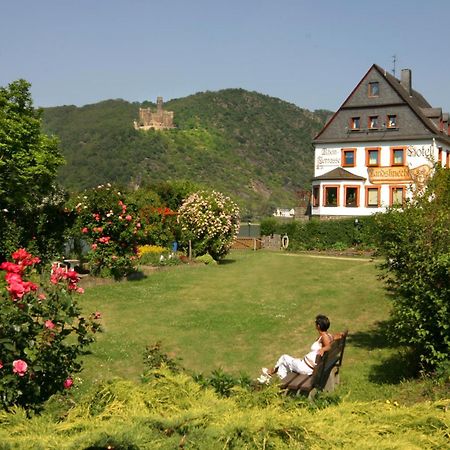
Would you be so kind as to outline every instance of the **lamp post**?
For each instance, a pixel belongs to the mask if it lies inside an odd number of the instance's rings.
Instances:
[[[252,222],[248,221],[248,237],[252,236],[251,235],[251,223]]]

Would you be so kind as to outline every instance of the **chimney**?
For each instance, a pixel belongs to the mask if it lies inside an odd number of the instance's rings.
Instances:
[[[401,72],[401,78],[400,83],[410,96],[412,95],[412,74],[410,69],[402,69]]]

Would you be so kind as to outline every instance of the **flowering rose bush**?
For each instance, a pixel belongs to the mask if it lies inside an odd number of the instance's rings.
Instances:
[[[228,197],[219,192],[213,191],[211,192],[203,191],[192,194],[185,200],[179,210],[179,219],[182,229],[182,239],[185,245],[191,239],[192,248],[195,255],[202,255],[208,253],[215,259],[221,258],[228,253],[232,243],[238,234],[240,221],[239,213],[239,209],[235,203]]]
[[[127,205],[124,196],[109,185],[102,185],[88,191],[76,198],[76,204],[73,209],[77,215],[77,227],[83,239],[89,243],[90,249],[88,256],[90,264],[90,270],[92,274],[106,277],[110,276],[121,278],[132,272],[137,264],[136,258],[137,244],[142,235],[140,219],[133,206]]]
[[[0,270],[5,272],[5,276],[0,276],[0,404],[6,408],[15,404],[27,407],[35,407],[55,393],[71,387],[72,374],[81,370],[81,363],[76,359],[83,353],[86,346],[93,341],[94,333],[100,328],[94,313],[88,319],[82,316],[76,297],[84,292],[77,284],[78,278],[76,272],[54,267],[49,279],[40,278],[34,266],[41,261],[21,248],[12,254],[12,262],[3,262],[0,266]]]

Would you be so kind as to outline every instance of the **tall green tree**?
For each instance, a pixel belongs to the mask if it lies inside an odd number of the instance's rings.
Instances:
[[[437,168],[433,176],[423,192],[416,193],[413,200],[398,208],[393,209],[377,217],[379,228],[378,243],[380,250],[385,257],[384,268],[386,272],[387,285],[392,294],[394,308],[392,314],[394,335],[399,342],[411,346],[420,358],[423,370],[431,370],[449,363],[450,357],[450,173],[449,169]]]
[[[42,133],[41,128],[41,111],[34,109],[30,91],[30,83],[24,80],[17,80],[4,87],[0,87],[0,259],[4,259],[16,246],[28,246],[32,240],[37,247],[38,235],[43,228],[38,219],[41,211],[48,208],[49,203],[54,204],[55,194],[55,181],[57,170],[65,162],[58,148],[57,140]],[[48,216],[45,223],[50,224],[54,218]],[[50,231],[47,226],[45,233]],[[58,209],[57,215],[61,214]]]

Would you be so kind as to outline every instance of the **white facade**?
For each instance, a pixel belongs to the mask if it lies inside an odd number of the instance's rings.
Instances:
[[[395,203],[399,203],[410,195],[413,182],[420,186],[426,181],[432,170],[433,165],[437,162],[444,166],[450,166],[450,147],[433,139],[428,140],[397,142],[399,141],[385,141],[375,144],[371,142],[338,144],[316,145],[315,152],[314,171],[315,177],[312,184],[311,214],[319,216],[365,216],[384,211]]]

